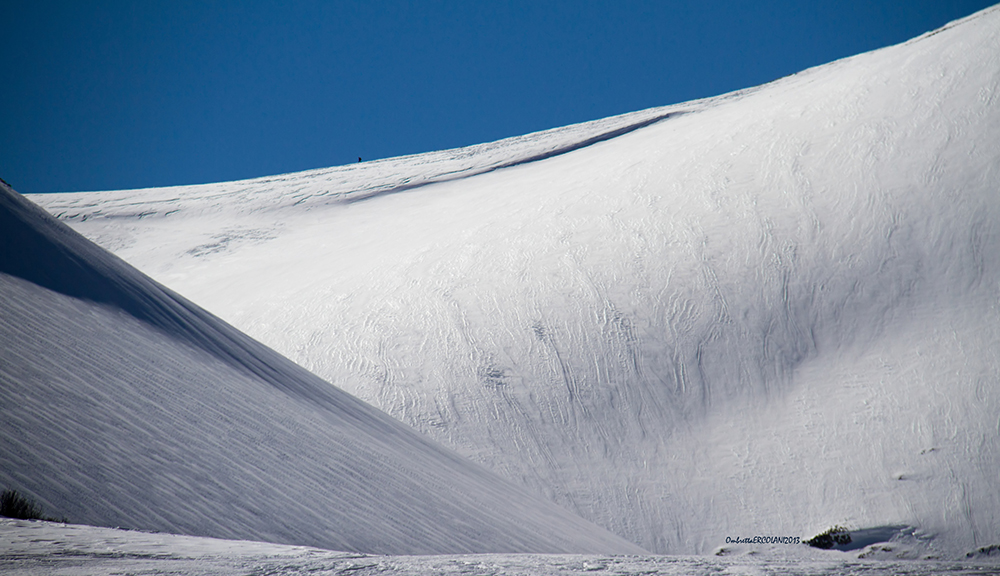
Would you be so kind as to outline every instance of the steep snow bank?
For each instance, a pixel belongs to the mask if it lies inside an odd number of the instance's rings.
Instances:
[[[637,552],[638,548],[514,486],[323,381],[154,282],[52,218],[4,186],[0,190],[0,400],[0,485],[16,488],[37,498],[53,514],[77,522],[385,553],[592,551]]]
[[[661,121],[585,147],[582,127],[523,137],[519,145],[541,147],[557,137],[565,153],[527,164],[492,159],[476,148],[384,161],[378,171],[431,182],[455,163],[499,162],[511,167],[389,195],[368,195],[370,173],[331,169],[343,181],[321,183],[312,172],[232,185],[32,197],[94,239],[316,373],[496,471],[653,551],[707,553],[730,536],[810,536],[836,524],[862,529],[908,525],[940,547],[962,549],[991,543],[999,532],[1000,378],[1000,10],[992,8],[904,44],[832,63],[744,93],[643,113]]]

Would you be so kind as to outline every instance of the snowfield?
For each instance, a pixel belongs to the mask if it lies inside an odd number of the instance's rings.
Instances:
[[[655,553],[706,554],[724,549],[726,537],[811,536],[835,525],[911,540],[922,556],[955,556],[1000,542],[1000,124],[1000,10],[995,6],[903,44],[831,63],[751,90],[468,148],[240,182],[162,189],[29,196],[31,200],[103,247],[313,373],[537,495]],[[305,461],[323,442],[288,445]],[[159,362],[159,343],[151,341],[146,363]],[[283,426],[303,426],[289,412]],[[270,422],[253,433],[270,434]]]
[[[848,556],[836,551],[818,551],[804,546],[763,548],[719,556],[579,555],[497,554],[417,556],[376,556],[303,547],[118,530],[102,528],[0,519],[0,571],[11,576],[33,575],[41,573],[71,576],[103,575],[111,573],[188,576],[205,575],[219,576],[255,574],[308,575],[430,575],[559,576],[613,574],[617,576],[645,575],[714,576],[719,574],[820,576],[825,575],[862,574],[871,576],[924,575],[995,575],[997,563],[986,556],[958,560],[908,560],[896,556],[899,546],[881,546],[891,553],[877,559]]]

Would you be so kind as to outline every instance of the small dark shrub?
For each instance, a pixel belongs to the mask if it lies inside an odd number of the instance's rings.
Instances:
[[[2,495],[0,495],[0,515],[7,517],[19,519],[43,519],[41,508],[32,500],[21,495],[17,491],[8,489],[3,491]]]
[[[973,552],[969,552],[966,556],[970,558],[976,556],[992,556],[995,554],[1000,554],[1000,544],[992,544],[994,545],[984,546]]]
[[[841,526],[835,526],[804,542],[811,546],[822,549],[830,549],[837,545],[846,545],[851,543],[851,537],[849,531],[845,528]]]

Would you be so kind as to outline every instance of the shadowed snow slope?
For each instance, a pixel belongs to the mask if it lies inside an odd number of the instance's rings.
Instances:
[[[906,525],[940,548],[964,549],[993,542],[1000,533],[1000,308],[1000,12],[994,7],[903,44],[815,68],[753,90],[466,149],[244,182],[166,189],[31,197],[92,239],[323,377],[492,469],[652,551],[705,553],[730,537],[811,536],[837,523],[861,530]]]
[[[376,409],[344,393],[161,286],[65,226],[5,186],[0,186],[0,453],[0,485],[17,488],[39,499],[50,513],[84,523],[320,546],[333,549],[394,553],[593,551],[637,552],[641,549],[519,488],[429,440]]]

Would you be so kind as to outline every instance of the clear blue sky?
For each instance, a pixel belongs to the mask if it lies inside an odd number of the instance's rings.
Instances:
[[[224,181],[356,162],[467,145],[759,85],[802,69],[905,40],[991,5],[993,0],[851,0],[543,1],[211,1],[61,2],[0,0],[0,176],[21,192],[100,190]]]

